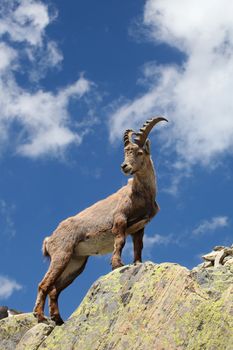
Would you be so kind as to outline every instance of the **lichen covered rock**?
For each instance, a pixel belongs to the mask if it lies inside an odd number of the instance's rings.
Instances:
[[[45,338],[51,333],[55,326],[55,324],[51,320],[51,324],[38,323],[33,327],[26,332],[19,342],[16,347],[16,350],[37,350]]]
[[[214,266],[214,267],[218,267],[227,263],[227,265],[233,263],[233,244],[231,247],[219,246],[214,247],[213,251],[212,251],[209,253],[202,256],[204,263],[201,264],[200,267],[206,268]]]
[[[185,268],[175,264],[162,264],[158,265],[148,262],[135,266],[129,266],[123,267],[99,279],[92,287],[80,306],[71,316],[62,327],[56,327],[39,349],[63,349],[108,350],[134,349],[179,350],[183,349],[194,350],[204,349],[209,350],[232,350],[233,338],[233,296],[232,292],[233,273],[228,269],[228,280],[231,279],[231,283],[223,283],[224,289],[220,281],[224,273],[223,269],[219,273],[218,280],[213,293],[212,287],[200,282],[196,273],[191,272]]]
[[[27,313],[5,318],[1,320],[0,321],[0,349],[3,350],[12,350],[16,348],[16,346],[25,333],[31,328],[35,325],[37,324],[37,320],[32,313]]]
[[[80,306],[61,327],[56,326],[53,330],[53,325],[38,324],[33,316],[28,314],[13,317],[0,321],[0,349],[37,350],[72,350],[132,350],[232,350],[233,338],[233,268],[232,264],[204,269],[200,267],[191,271],[177,264],[165,263],[160,265],[149,262],[134,266],[129,265],[116,270],[102,277],[93,284]],[[8,325],[3,322],[9,321]]]

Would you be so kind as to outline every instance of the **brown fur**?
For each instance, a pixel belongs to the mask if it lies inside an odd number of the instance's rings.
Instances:
[[[48,257],[49,255],[47,248],[47,242],[49,238],[50,237],[46,237],[43,242],[42,247],[42,252],[45,257]]]
[[[46,238],[43,243],[43,253],[51,258],[50,266],[38,288],[38,293],[34,311],[40,322],[45,321],[44,312],[44,306],[47,295],[49,295],[50,301],[49,305],[51,318],[59,325],[63,322],[60,316],[57,302],[60,292],[70,284],[83,270],[87,261],[88,256],[113,252],[111,263],[113,269],[122,266],[121,253],[125,243],[126,236],[130,234],[133,238],[134,250],[134,263],[141,262],[141,254],[143,246],[143,239],[144,227],[155,215],[158,212],[159,208],[155,200],[156,194],[156,181],[154,169],[150,154],[150,149],[148,139],[143,147],[131,142],[125,143],[125,160],[121,167],[126,174],[133,174],[133,179],[128,180],[128,184],[120,189],[115,193],[91,206],[83,211],[61,222],[51,236]]]

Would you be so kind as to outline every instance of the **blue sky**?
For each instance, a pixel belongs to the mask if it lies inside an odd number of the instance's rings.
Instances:
[[[145,120],[156,114],[165,114],[169,120],[169,125],[159,127],[151,133],[152,155],[158,175],[158,201],[162,210],[146,228],[144,260],[177,262],[191,268],[200,262],[200,256],[217,244],[232,245],[232,204],[233,102],[232,95],[233,48],[232,4],[227,0],[220,3],[209,0],[174,0],[118,1],[114,0],[92,1],[60,1],[10,0],[1,2],[0,11],[0,234],[1,241],[0,268],[0,303],[26,311],[32,311],[38,284],[48,267],[48,262],[42,258],[41,247],[44,237],[50,235],[61,220],[76,213],[113,192],[126,183],[127,179],[119,170],[123,157],[122,134],[127,127],[138,129]],[[110,256],[90,258],[85,271],[60,297],[61,313],[67,318],[80,302],[90,286],[98,277],[110,271]],[[129,263],[133,257],[130,241],[124,249],[124,261]]]

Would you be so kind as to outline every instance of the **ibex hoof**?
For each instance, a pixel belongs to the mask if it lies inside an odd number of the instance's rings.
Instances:
[[[122,267],[125,265],[121,262],[113,264],[112,265],[112,270],[114,270],[118,268]]]
[[[62,326],[60,325],[64,324],[64,322],[60,316],[61,315],[57,316],[58,315],[54,316],[51,316],[51,320],[54,321],[57,326]]]
[[[137,259],[134,263],[134,265],[138,265],[142,263],[142,261],[138,260]]]
[[[37,318],[38,322],[38,323],[42,323],[49,324],[49,322],[47,318],[43,315],[38,314],[38,313],[35,312],[33,313],[36,318]]]

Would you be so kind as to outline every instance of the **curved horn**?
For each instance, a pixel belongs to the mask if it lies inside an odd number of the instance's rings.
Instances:
[[[162,117],[155,117],[148,120],[144,123],[142,127],[138,133],[136,133],[136,136],[133,141],[141,147],[143,146],[149,134],[152,129],[157,123],[161,121],[165,121],[168,122],[168,120],[166,118]]]
[[[124,143],[124,147],[126,147],[129,143],[133,143],[132,136],[132,135],[136,133],[132,130],[131,129],[127,129],[124,134],[123,139]]]

